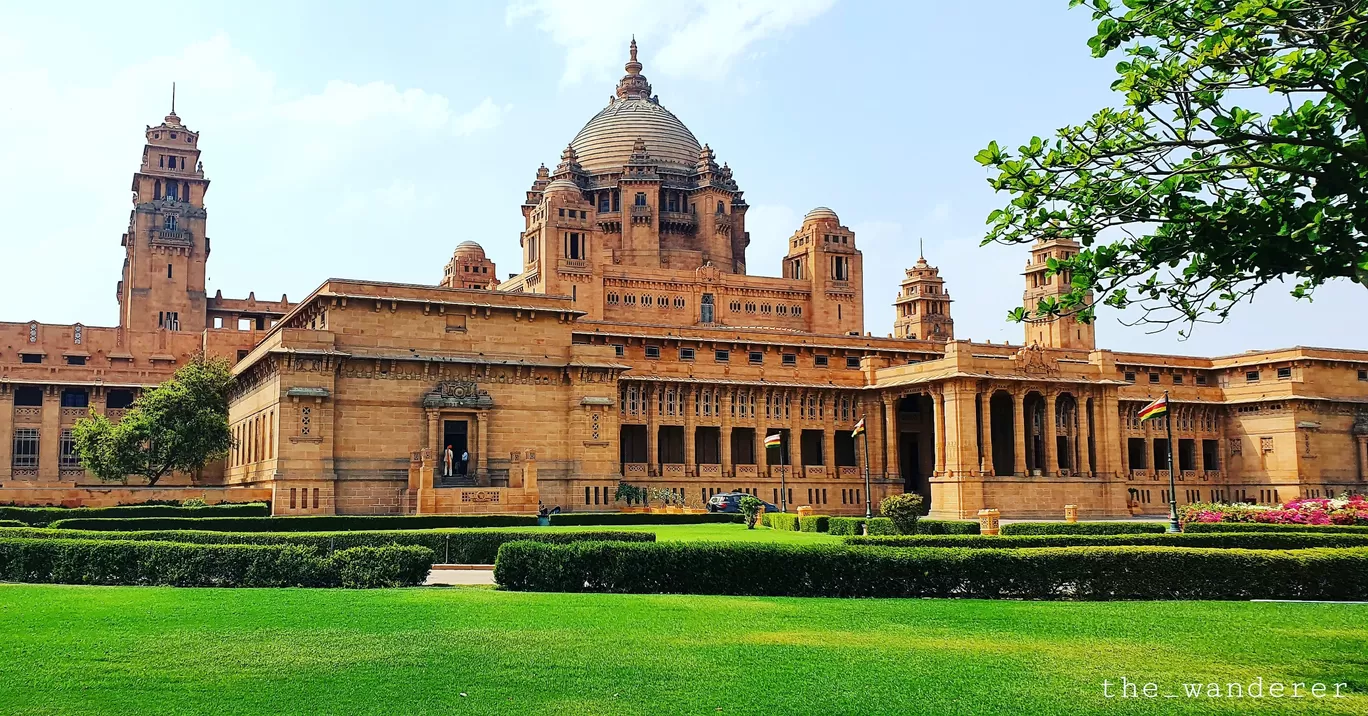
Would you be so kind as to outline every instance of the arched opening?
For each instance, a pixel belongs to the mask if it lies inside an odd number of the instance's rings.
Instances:
[[[1032,391],[1027,394],[1023,402],[1026,425],[1026,462],[1029,475],[1041,475],[1046,474],[1046,463],[1045,427],[1046,413],[1044,396],[1038,392]]]
[[[1056,400],[1055,409],[1056,442],[1055,449],[1058,470],[1074,472],[1078,470],[1079,461],[1078,446],[1078,405],[1076,399],[1069,393],[1061,393]]]
[[[926,505],[930,509],[931,494],[929,482],[934,470],[936,458],[935,453],[934,415],[931,395],[917,394],[901,398],[898,403],[896,432],[897,441],[898,467],[903,479],[905,492],[921,494]]]
[[[990,417],[989,424],[992,452],[992,467],[995,475],[1014,475],[1016,461],[1015,448],[1016,442],[1012,394],[1000,389],[992,395],[989,404]]]

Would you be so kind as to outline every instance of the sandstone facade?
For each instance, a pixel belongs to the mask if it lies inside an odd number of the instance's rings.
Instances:
[[[744,490],[771,502],[834,514],[859,514],[886,495],[913,489],[929,497],[933,517],[969,517],[990,506],[1007,518],[1059,517],[1065,504],[1077,504],[1084,518],[1167,512],[1169,452],[1163,420],[1138,423],[1137,410],[1166,390],[1171,395],[1179,502],[1240,499],[1269,503],[1368,487],[1368,352],[1302,347],[1208,359],[1097,350],[1092,327],[1067,320],[1028,324],[1021,347],[956,340],[945,279],[924,258],[910,269],[895,299],[897,321],[888,339],[865,332],[861,253],[854,234],[825,206],[811,211],[789,239],[780,278],[746,274],[746,204],[731,171],[652,95],[633,46],[626,73],[608,105],[571,141],[554,170],[541,167],[523,201],[522,266],[502,282],[479,244],[462,242],[434,286],[329,279],[298,304],[206,296],[205,180],[195,135],[173,113],[148,132],[128,231],[117,328],[0,323],[0,502],[102,504],[143,494],[255,498],[271,494],[276,514],[376,514],[532,511],[540,503],[568,510],[614,510],[618,482],[672,489],[695,507],[717,492]],[[195,476],[175,476],[156,488],[98,485],[73,461],[67,429],[91,408],[115,415],[198,351],[234,359],[238,381],[229,410],[236,444],[227,460]],[[1027,307],[1066,290],[1068,276],[1045,276],[1045,261],[1079,249],[1065,240],[1031,246],[1023,298]],[[850,432],[863,417],[868,432],[857,440]]]

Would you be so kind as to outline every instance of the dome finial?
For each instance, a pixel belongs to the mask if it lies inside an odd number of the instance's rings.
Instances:
[[[629,75],[639,75],[643,67],[638,60],[637,53],[638,53],[637,44],[633,34],[629,47],[630,60],[625,64],[625,69]]]

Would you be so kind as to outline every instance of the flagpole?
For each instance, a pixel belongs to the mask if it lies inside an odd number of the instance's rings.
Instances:
[[[869,458],[868,441],[868,426],[865,426],[861,433],[864,438],[864,475],[866,506],[866,516],[867,520],[872,518],[872,498],[870,492]],[[859,419],[863,422],[864,416]]]
[[[1175,456],[1176,447],[1173,436],[1173,411],[1169,403],[1168,390],[1164,391],[1166,430],[1167,428],[1168,447],[1169,487],[1170,523],[1167,530],[1170,533],[1176,533],[1180,531],[1177,509],[1175,475]]]
[[[782,441],[778,446],[781,451],[781,512],[787,513],[787,507],[786,503],[787,497],[786,483],[787,467],[787,453],[788,451]]]

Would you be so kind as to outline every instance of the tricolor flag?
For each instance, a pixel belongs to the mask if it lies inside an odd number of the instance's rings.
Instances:
[[[862,417],[857,423],[852,431],[851,436],[853,438],[857,437],[865,432],[865,421]]]
[[[764,445],[766,448],[773,447],[779,447],[782,443],[782,438],[780,434],[776,433],[776,434],[767,435],[764,441]]]
[[[1163,396],[1150,403],[1141,409],[1138,413],[1140,423],[1167,413],[1167,396]]]

